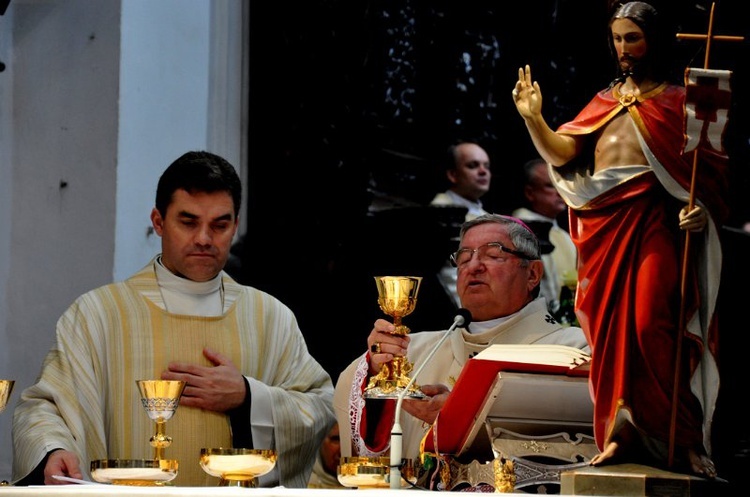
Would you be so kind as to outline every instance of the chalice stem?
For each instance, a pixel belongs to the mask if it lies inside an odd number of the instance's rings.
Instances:
[[[166,422],[162,419],[156,420],[156,432],[154,436],[151,441],[151,445],[154,447],[155,459],[160,460],[164,458],[164,449],[170,445],[171,441],[170,437],[166,436],[165,429]]]
[[[403,336],[410,334],[410,329],[406,325],[402,324],[402,319],[399,315],[393,318],[393,323],[395,327],[394,335]]]

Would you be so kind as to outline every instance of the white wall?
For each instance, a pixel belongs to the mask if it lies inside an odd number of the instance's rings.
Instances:
[[[0,77],[0,317],[0,377],[17,380],[9,408],[0,415],[0,479],[11,479],[10,425],[12,410],[22,391],[34,381],[53,339],[56,319],[78,295],[94,287],[123,278],[142,266],[158,251],[159,237],[146,235],[159,173],[180,154],[190,149],[206,149],[223,155],[242,171],[242,92],[243,68],[241,55],[243,7],[241,0],[12,0],[4,16],[0,16],[0,59],[7,67]]]
[[[6,66],[4,72],[0,72],[0,177],[7,180],[0,180],[0,333],[0,343],[7,340],[5,332],[6,318],[8,314],[7,284],[10,265],[5,261],[10,261],[10,228],[12,209],[13,193],[11,161],[12,153],[12,125],[11,118],[12,88],[7,82],[12,79],[11,49],[10,36],[3,36],[10,31],[12,13],[6,12],[0,19],[0,61]],[[13,373],[10,368],[11,349],[7,346],[0,346],[0,378],[13,378]],[[4,442],[7,437],[4,432],[4,424],[0,424],[0,451],[4,450],[6,446]],[[0,480],[6,472],[3,470],[0,474]],[[9,414],[1,415],[0,421]]]
[[[115,233],[116,249],[114,276],[116,280],[122,279],[143,266],[159,251],[160,241],[156,235],[147,235],[158,177],[165,167],[187,150],[204,150],[207,146],[207,134],[210,3],[203,0],[175,0],[169,1],[130,0],[123,2],[120,93],[120,126],[118,150],[117,190],[118,208]]]

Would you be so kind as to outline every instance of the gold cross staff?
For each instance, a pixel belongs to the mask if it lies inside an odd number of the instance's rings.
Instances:
[[[674,456],[678,394],[678,388],[680,377],[683,335],[682,331],[685,327],[685,297],[687,288],[687,270],[690,247],[690,231],[685,232],[685,243],[683,251],[681,290],[681,304],[679,318],[678,332],[676,340],[676,348],[673,392],[670,425],[668,453],[668,467],[672,467],[674,463]],[[704,69],[709,69],[709,61],[711,41],[745,41],[743,36],[713,35],[713,27],[715,3],[713,1],[710,12],[707,34],[690,34],[680,33],[676,35],[678,40],[706,40],[706,49],[704,61]],[[689,202],[689,210],[693,209],[694,203],[698,150],[694,150]]]
[[[720,35],[713,35],[713,24],[714,18],[715,2],[712,2],[709,19],[708,30],[706,34],[700,34],[678,33],[676,36],[678,40],[706,40],[706,50],[704,62],[704,68],[708,70],[709,66],[708,61],[709,61],[711,42],[714,41],[728,41],[739,42],[744,41],[744,36]]]

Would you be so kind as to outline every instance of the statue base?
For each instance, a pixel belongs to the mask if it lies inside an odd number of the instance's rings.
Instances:
[[[727,481],[719,478],[713,480],[685,474],[675,473],[647,466],[635,464],[622,464],[597,467],[590,466],[561,473],[561,494],[572,495],[621,496],[677,497],[706,497],[720,495],[725,495],[729,487]]]

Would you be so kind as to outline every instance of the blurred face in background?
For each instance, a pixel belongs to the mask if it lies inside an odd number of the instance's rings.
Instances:
[[[533,168],[531,182],[524,187],[524,194],[532,211],[536,212],[548,218],[554,219],[567,208],[565,203],[554,186],[550,178],[547,163],[540,162]]]
[[[454,169],[446,171],[449,180],[452,184],[451,189],[463,197],[471,200],[476,201],[489,190],[491,181],[490,162],[488,155],[484,149],[478,145],[471,143],[462,143],[457,146],[455,151],[456,165]]]
[[[338,424],[335,424],[333,427],[323,440],[320,451],[321,451],[321,457],[325,470],[330,474],[337,475],[337,469],[339,465],[341,453],[340,450],[340,441]]]

